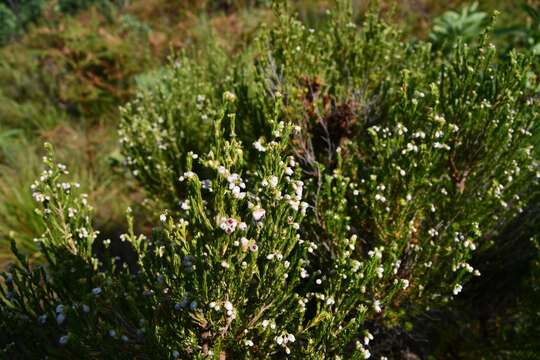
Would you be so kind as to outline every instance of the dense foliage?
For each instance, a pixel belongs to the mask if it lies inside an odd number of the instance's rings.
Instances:
[[[138,94],[122,108],[119,134],[124,163],[148,194],[147,206],[154,226],[148,234],[136,234],[131,208],[127,215],[128,231],[117,239],[99,234],[87,196],[48,146],[43,173],[31,188],[42,235],[35,240],[47,264],[34,265],[12,244],[19,261],[3,274],[0,289],[0,348],[6,357],[95,358],[214,358],[222,359],[291,357],[299,359],[397,357],[386,336],[433,310],[452,306],[473,277],[481,277],[482,259],[507,241],[505,236],[518,219],[532,220],[540,173],[536,148],[538,111],[537,86],[531,54],[512,51],[500,56],[486,31],[476,27],[463,37],[443,30],[443,19],[432,34],[443,34],[436,43],[403,40],[404,34],[371,12],[359,24],[348,1],[338,1],[317,29],[309,28],[293,15],[285,1],[274,1],[274,22],[260,26],[253,42],[232,56],[211,41],[197,52],[186,52],[172,59],[170,65],[139,80]],[[519,321],[522,330],[536,327],[532,315]],[[520,240],[534,235],[537,229],[527,227]],[[114,243],[125,248],[120,256],[112,250]]]

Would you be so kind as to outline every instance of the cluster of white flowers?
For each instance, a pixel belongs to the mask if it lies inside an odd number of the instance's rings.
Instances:
[[[264,152],[266,151],[266,147],[263,145],[262,140],[261,138],[253,143],[253,147],[258,151],[260,152]]]
[[[371,353],[370,352],[360,341],[356,341],[356,348],[359,352],[361,356],[365,359],[369,359],[371,357]]]
[[[378,246],[380,247],[376,247],[372,250],[368,251],[368,255],[371,257],[374,257],[378,259],[382,259],[383,256],[384,246]]]
[[[227,176],[227,180],[229,184],[228,186],[234,197],[238,199],[242,199],[246,197],[246,192],[242,191],[246,188],[246,186],[239,174],[234,173]]]
[[[288,346],[289,343],[293,343],[297,340],[296,339],[294,335],[289,333],[284,333],[275,337],[275,341],[279,346],[283,347],[286,353],[290,355],[290,350]]]
[[[226,232],[225,233],[229,235],[233,233],[236,229],[238,225],[238,221],[236,219],[229,217],[223,217],[219,222],[219,228]]]
[[[265,319],[261,322],[261,326],[263,329],[267,329],[268,328],[274,330],[276,329],[276,324],[274,320],[271,320]]]

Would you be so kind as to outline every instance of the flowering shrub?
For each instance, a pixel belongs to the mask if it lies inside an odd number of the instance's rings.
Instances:
[[[490,246],[492,238],[526,205],[538,172],[534,146],[538,108],[532,93],[527,59],[517,53],[502,62],[484,35],[477,46],[456,45],[443,57],[424,43],[402,43],[398,32],[371,15],[361,29],[355,23],[345,1],[340,1],[324,29],[310,30],[287,13],[285,3],[276,2],[276,25],[264,26],[254,45],[233,63],[216,50],[215,66],[183,58],[161,74],[161,80],[149,85],[124,109],[120,135],[127,166],[154,199],[158,223],[150,235],[123,234],[119,241],[130,243],[137,260],[132,262],[106,254],[98,257],[93,250],[99,234],[92,228],[91,209],[75,184],[65,181],[66,167],[54,163],[51,153],[45,160],[47,168],[32,190],[47,229],[39,241],[49,265],[32,269],[23,258],[3,278],[0,328],[8,339],[1,343],[6,354],[47,352],[54,357],[105,357],[111,353],[140,358],[369,358],[371,354],[390,355],[375,335],[430,307],[442,306],[459,294],[468,278],[481,275],[469,262],[474,253]],[[21,340],[22,333],[34,340],[29,344]],[[102,239],[106,248],[112,240]]]

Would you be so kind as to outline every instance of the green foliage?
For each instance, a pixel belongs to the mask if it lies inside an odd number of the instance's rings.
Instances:
[[[429,37],[433,44],[437,47],[441,47],[455,43],[458,38],[463,39],[466,43],[479,36],[484,28],[488,19],[486,13],[479,10],[477,1],[471,4],[463,6],[460,11],[455,11],[451,10],[434,19],[432,28]]]
[[[523,48],[527,49],[536,55],[540,55],[540,8],[536,8],[527,4],[523,4],[521,8],[522,8],[523,13],[527,15],[528,19],[515,24],[512,26],[503,27],[495,31],[496,35],[508,37],[507,42],[509,47],[514,48]]]
[[[87,9],[91,7],[95,7],[106,17],[111,21],[113,17],[115,12],[115,5],[123,5],[124,1],[106,0],[58,0],[58,10],[63,14],[71,15],[76,14]]]
[[[0,27],[2,34],[0,37],[0,44],[4,44],[16,35],[24,30],[28,24],[36,22],[41,16],[42,10],[45,4],[45,0],[2,0],[0,3]]]
[[[458,41],[444,53],[433,51],[430,43],[403,41],[403,34],[371,13],[361,25],[354,22],[350,1],[339,1],[317,30],[308,28],[291,14],[285,1],[274,2],[275,23],[261,26],[253,43],[231,57],[212,41],[202,49],[185,51],[166,68],[137,77],[138,95],[121,109],[120,140],[126,164],[153,201],[155,226],[149,234],[135,234],[131,210],[128,214],[129,231],[117,241],[128,245],[135,259],[117,258],[111,249],[115,241],[98,233],[88,197],[67,179],[66,165],[57,164],[50,149],[45,159],[46,169],[31,188],[44,229],[39,251],[48,262],[45,267],[34,267],[13,247],[19,261],[3,274],[4,284],[0,286],[0,348],[8,358],[36,353],[55,358],[365,358],[392,355],[391,349],[384,347],[384,333],[390,329],[410,330],[412,317],[453,303],[472,276],[480,276],[475,262],[532,201],[531,185],[538,184],[538,105],[529,57],[513,52],[506,60],[499,57],[485,34],[468,45]],[[472,41],[482,19],[474,6],[463,13],[462,36]],[[30,344],[21,337],[24,332],[34,340]]]
[[[8,41],[12,37],[16,31],[17,27],[17,19],[9,7],[4,4],[0,3],[0,43],[4,43]]]
[[[131,95],[134,76],[150,65],[148,39],[148,34],[131,26],[119,27],[112,29],[104,28],[99,16],[92,14],[85,23],[69,19],[65,19],[63,31],[39,31],[29,34],[22,43],[10,45],[0,49],[0,100],[0,115],[3,125],[32,131],[49,130],[65,120],[70,119],[79,122],[94,123],[115,112],[118,103],[124,101]]]

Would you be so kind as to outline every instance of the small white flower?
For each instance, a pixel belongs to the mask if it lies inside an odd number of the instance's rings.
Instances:
[[[224,99],[229,102],[235,102],[237,98],[235,94],[229,91],[225,91],[223,95]]]
[[[180,204],[181,209],[186,211],[190,209],[190,206],[188,201],[187,200],[185,201],[181,201]]]
[[[402,279],[402,285],[403,289],[407,289],[409,286],[409,280],[405,279]]]
[[[278,178],[275,176],[271,176],[269,179],[269,185],[273,188],[275,188],[277,186],[278,182]]]
[[[375,300],[373,303],[374,310],[378,313],[380,313],[382,310],[380,303],[380,301],[379,300]]]
[[[238,224],[237,220],[236,220],[232,218],[227,218],[220,223],[220,228],[226,232],[229,236],[235,230]]]
[[[266,149],[262,144],[260,140],[257,140],[257,141],[253,143],[254,148],[258,151],[261,152],[265,152],[266,150]]]
[[[254,345],[254,344],[252,340],[245,340],[245,342],[244,342],[246,346],[251,347],[255,346]]]
[[[98,296],[100,293],[101,295],[102,289],[99,287],[97,287],[93,289],[92,290],[93,295]]]
[[[329,297],[328,299],[327,297],[326,304],[327,305],[331,305],[335,304],[335,301],[333,297]]]
[[[265,215],[266,214],[266,210],[262,208],[256,208],[252,211],[252,215],[255,221],[257,222],[261,220]]]
[[[67,344],[68,340],[69,340],[69,336],[68,335],[64,335],[59,338],[59,343],[60,345],[64,345]]]

